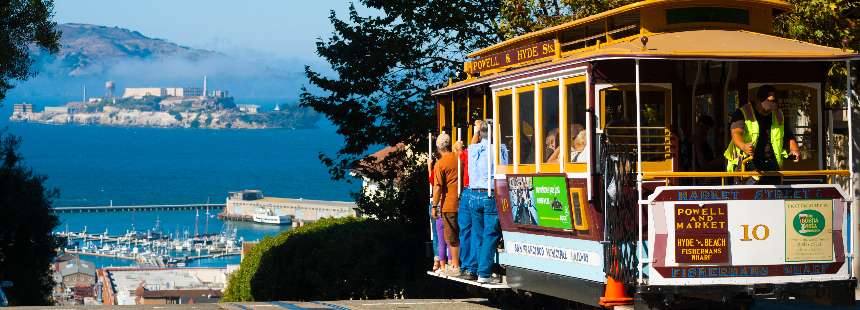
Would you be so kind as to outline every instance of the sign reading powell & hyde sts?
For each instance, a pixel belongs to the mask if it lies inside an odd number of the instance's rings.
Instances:
[[[493,54],[481,58],[467,63],[467,70],[472,73],[479,73],[483,71],[499,68],[519,63],[543,58],[555,55],[556,51],[555,44],[555,40],[547,40]]]

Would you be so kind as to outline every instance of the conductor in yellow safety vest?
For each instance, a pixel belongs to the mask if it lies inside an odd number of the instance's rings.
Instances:
[[[749,103],[737,109],[732,115],[730,128],[732,140],[724,154],[728,161],[727,171],[738,171],[743,159],[750,156],[754,157],[746,170],[769,171],[777,171],[782,169],[784,160],[789,157],[789,154],[794,155],[794,162],[800,161],[799,147],[792,131],[786,129],[785,118],[776,101],[775,94],[776,89],[770,85],[763,85],[757,91],[756,98]],[[780,177],[761,177],[755,184],[780,184]],[[786,140],[790,151],[785,150]]]

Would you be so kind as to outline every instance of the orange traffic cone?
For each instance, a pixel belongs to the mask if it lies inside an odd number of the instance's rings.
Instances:
[[[627,296],[624,287],[623,283],[617,281],[613,278],[611,276],[607,276],[607,278],[604,296],[599,299],[599,304],[604,307],[611,307],[623,305],[629,305],[633,303],[633,298]]]

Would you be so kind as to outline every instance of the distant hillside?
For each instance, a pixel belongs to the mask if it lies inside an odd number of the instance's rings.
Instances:
[[[85,85],[88,90],[88,97],[105,95],[104,82],[112,80],[120,93],[124,87],[202,87],[202,76],[207,76],[210,89],[226,89],[241,103],[246,100],[258,103],[292,103],[297,99],[300,88],[305,81],[303,67],[309,58],[285,60],[274,57],[257,57],[250,53],[228,54],[206,50],[191,48],[162,39],[157,39],[133,30],[123,28],[84,24],[60,24],[61,35],[61,50],[54,56],[38,50],[33,51],[35,77],[19,83],[7,95],[6,101],[14,102],[21,101],[33,102],[39,105],[59,105],[71,100],[79,100]]]
[[[54,57],[37,53],[37,61],[43,65],[40,69],[48,69],[48,74],[78,76],[102,73],[112,65],[119,61],[135,60],[156,60],[166,58],[179,58],[184,60],[195,61],[209,57],[220,56],[220,54],[210,51],[190,48],[160,39],[147,37],[139,32],[117,27],[110,27],[86,24],[69,23],[58,25],[62,32],[60,52]]]

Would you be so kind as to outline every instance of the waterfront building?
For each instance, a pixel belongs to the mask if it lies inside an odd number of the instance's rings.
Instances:
[[[290,216],[299,221],[315,221],[325,217],[338,217],[359,216],[354,202],[330,201],[268,197],[264,196],[260,190],[244,190],[236,192],[230,192],[226,201],[226,205],[223,216],[229,219],[232,218],[250,220],[253,215],[260,209],[267,210],[271,210],[276,214]]]
[[[25,114],[32,113],[33,111],[33,105],[28,103],[22,103],[18,104],[14,104],[13,107],[13,113],[20,114]]]
[[[128,98],[141,99],[146,96],[165,97],[199,97],[203,95],[203,90],[198,87],[170,87],[164,88],[149,87],[145,88],[125,88],[122,98]]]
[[[214,91],[210,91],[208,94],[209,97],[218,98],[225,98],[229,96],[228,91],[224,90],[212,90]]]
[[[249,114],[254,114],[258,113],[259,105],[247,104],[238,104],[237,107],[241,113],[242,112]]]
[[[154,96],[159,97],[166,96],[166,89],[160,88],[148,87],[150,88],[125,88],[122,98],[129,98],[140,99],[146,96]]]
[[[203,91],[201,88],[197,87],[186,87],[184,88],[183,89],[183,96],[188,97],[199,97],[203,95]]]
[[[69,107],[65,106],[49,106],[44,108],[44,113],[49,114],[65,114],[69,113]]]
[[[99,270],[99,277],[102,284],[102,293],[104,305],[170,304],[209,303],[219,301],[226,287],[228,268],[105,268]]]

